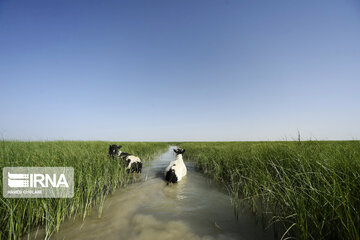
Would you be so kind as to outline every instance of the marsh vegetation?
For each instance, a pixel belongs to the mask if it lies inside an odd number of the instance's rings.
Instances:
[[[252,142],[182,143],[178,145],[187,150],[185,160],[194,161],[198,169],[226,186],[230,193],[236,206],[246,206],[251,208],[253,212],[266,221],[267,226],[275,223],[283,229],[280,238],[294,237],[298,239],[360,239],[360,141],[327,142],[317,141],[309,141],[301,142]]]
[[[32,231],[39,226],[45,226],[46,238],[50,237],[54,232],[59,230],[61,224],[66,218],[78,216],[85,218],[89,213],[91,207],[97,206],[99,216],[102,212],[102,207],[107,195],[111,194],[117,189],[125,186],[134,180],[135,174],[127,174],[123,163],[112,159],[107,156],[109,145],[107,142],[83,142],[69,141],[47,142],[34,142],[0,141],[0,167],[32,166],[43,167],[51,167],[58,166],[73,167],[75,172],[74,177],[75,186],[73,198],[25,199],[12,199],[0,197],[0,239],[18,239],[22,236]],[[125,150],[138,156],[144,161],[148,161],[168,148],[168,143],[152,143],[130,142],[128,143],[122,143]],[[0,184],[2,187],[2,177],[0,177]]]
[[[91,213],[101,217],[106,197],[117,189],[124,187],[135,180],[142,180],[142,188],[163,191],[174,191],[174,196],[179,196],[183,185],[189,186],[189,196],[198,197],[206,196],[205,190],[212,192],[202,183],[203,190],[194,188],[194,168],[218,182],[220,187],[227,189],[235,208],[235,216],[239,216],[241,224],[245,224],[241,215],[245,209],[254,213],[259,218],[263,220],[265,229],[273,227],[279,234],[275,239],[360,239],[360,141],[343,141],[251,142],[198,142],[176,143],[179,147],[187,149],[184,159],[191,172],[186,182],[172,188],[162,189],[163,180],[158,179],[158,164],[162,177],[164,167],[172,157],[166,155],[166,161],[155,162],[150,169],[155,178],[149,185],[149,173],[135,174],[127,174],[124,166],[121,161],[115,161],[107,156],[108,142],[29,142],[1,141],[0,146],[0,166],[36,166],[40,167],[51,166],[66,166],[75,168],[75,196],[70,199],[6,199],[0,196],[0,239],[17,239],[33,231],[40,226],[44,229],[44,236],[48,238],[59,231],[61,223],[70,218],[82,220],[89,216],[91,208],[97,206]],[[169,143],[122,143],[125,151],[135,154],[145,162],[168,148]],[[125,191],[116,198],[123,199]],[[201,193],[202,196],[192,194],[191,191]],[[165,203],[168,199],[164,197],[161,201]],[[155,192],[151,192],[157,196],[162,196]],[[134,205],[134,211],[139,207]],[[135,196],[141,196],[140,192]],[[181,200],[178,204],[185,202]]]

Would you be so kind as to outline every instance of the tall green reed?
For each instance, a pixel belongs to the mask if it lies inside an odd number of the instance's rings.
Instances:
[[[198,169],[222,183],[228,188],[236,206],[249,206],[253,212],[267,219],[269,225],[276,223],[282,226],[282,238],[294,237],[298,239],[360,239],[360,141],[334,142],[306,141],[304,142],[254,142],[202,143],[180,143],[181,147],[186,148],[185,158],[196,163]]]
[[[62,222],[69,217],[74,217],[80,215],[85,218],[93,206],[99,206],[99,215],[107,195],[112,193],[115,189],[126,186],[133,180],[133,174],[126,174],[124,167],[121,161],[110,159],[107,155],[108,147],[110,143],[106,142],[87,142],[73,141],[39,142],[0,141],[0,167],[14,167],[18,166],[45,167],[65,166],[74,168],[74,180],[75,184],[74,197],[70,199],[6,199],[0,196],[0,239],[17,239],[33,230],[38,226],[45,225],[46,237],[48,238],[52,235],[54,231],[58,231]],[[140,157],[143,161],[147,161],[166,149],[168,145],[167,143],[154,143],[130,142],[128,143],[122,143],[124,151],[131,153]],[[1,170],[0,185],[2,189],[2,172]]]

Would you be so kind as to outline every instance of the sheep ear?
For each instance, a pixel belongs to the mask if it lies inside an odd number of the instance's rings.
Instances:
[[[177,150],[175,149],[172,150],[176,153],[177,153]]]
[[[118,147],[119,149],[123,147],[121,146],[120,144]]]
[[[185,149],[183,149],[182,152],[183,154],[185,151]]]

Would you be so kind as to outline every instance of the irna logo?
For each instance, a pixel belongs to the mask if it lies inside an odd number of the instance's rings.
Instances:
[[[60,174],[58,178],[56,174],[52,174],[52,177],[48,174],[13,174],[9,172],[8,173],[8,186],[12,188],[39,187],[69,187],[69,185],[64,174]]]
[[[5,167],[3,170],[3,196],[6,198],[71,198],[74,194],[74,169],[71,167]]]

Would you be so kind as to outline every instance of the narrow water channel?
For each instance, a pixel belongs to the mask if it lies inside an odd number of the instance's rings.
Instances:
[[[188,170],[187,176],[180,183],[167,185],[163,180],[163,172],[168,163],[176,158],[171,146],[168,151],[146,165],[141,176],[141,181],[117,192],[108,198],[105,202],[101,218],[98,218],[98,212],[94,209],[84,222],[80,219],[69,220],[62,224],[59,233],[54,234],[53,239],[100,239],[104,240],[119,239],[152,239],[156,240],[167,239],[242,239],[246,240],[273,239],[273,234],[271,229],[264,232],[262,226],[256,222],[253,216],[241,213],[236,221],[230,199],[224,190],[196,171],[191,163],[186,163]]]

